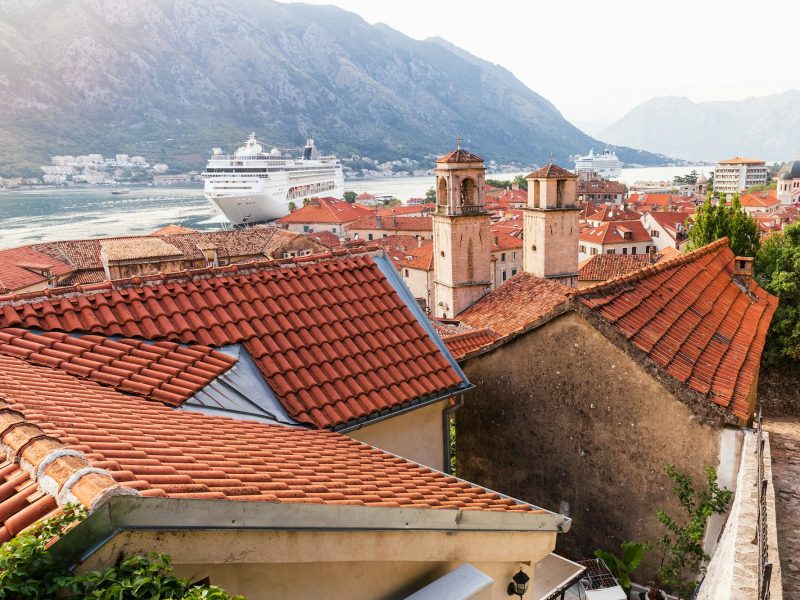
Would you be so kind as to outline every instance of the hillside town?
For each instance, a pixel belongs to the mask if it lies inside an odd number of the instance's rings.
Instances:
[[[785,164],[769,190],[765,163],[739,157],[719,162],[712,177],[681,183],[680,193],[633,192],[592,172],[575,173],[551,162],[502,188],[488,184],[485,160],[458,145],[435,161],[432,200],[385,207],[367,192],[351,200],[315,196],[271,224],[210,232],[172,224],[144,236],[57,240],[0,250],[0,437],[7,456],[0,466],[0,543],[21,539],[41,521],[81,512],[80,523],[60,529],[52,551],[83,573],[105,569],[123,557],[164,553],[181,575],[248,598],[262,598],[265,588],[284,598],[604,598],[689,598],[771,598],[800,594],[791,542],[800,520],[780,503],[794,487],[794,471],[771,452],[769,429],[783,422],[763,420],[762,359],[779,299],[756,281],[753,256],[735,254],[733,236],[695,243],[709,211],[732,207],[752,222],[755,239],[779,236],[798,218],[800,160]],[[693,548],[698,572],[666,558],[672,547],[660,512],[682,510],[668,477],[708,480],[717,503]],[[627,580],[607,552],[641,541],[636,573]]]

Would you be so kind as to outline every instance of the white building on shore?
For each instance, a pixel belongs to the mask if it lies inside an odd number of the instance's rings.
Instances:
[[[737,156],[733,158],[721,161],[716,164],[714,174],[714,192],[725,193],[729,195],[742,191],[752,186],[766,184],[768,170],[764,160],[750,159]]]

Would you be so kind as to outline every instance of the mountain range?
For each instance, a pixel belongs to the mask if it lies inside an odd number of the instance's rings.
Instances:
[[[458,135],[471,150],[497,162],[543,163],[551,152],[557,161],[604,146],[568,123],[551,103],[525,86],[508,70],[480,59],[440,39],[414,40],[383,24],[371,25],[356,15],[332,6],[281,3],[265,0],[0,0],[0,175],[34,171],[52,155],[95,152],[141,154],[149,159],[196,168],[203,165],[212,146],[235,147],[252,130],[269,145],[296,147],[312,136],[322,150],[344,155],[356,153],[384,160],[406,156],[417,159],[451,150]],[[662,164],[667,158],[628,148],[618,148],[619,157],[627,163]]]
[[[715,161],[735,156],[758,158],[771,162],[782,162],[795,158],[800,150],[800,90],[790,90],[779,94],[750,98],[740,101],[721,101],[696,103],[685,97],[656,97],[641,104],[599,134],[601,138],[615,144],[629,145],[691,160]]]

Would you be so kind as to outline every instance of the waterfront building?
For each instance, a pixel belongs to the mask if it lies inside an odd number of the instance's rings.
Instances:
[[[768,172],[765,161],[761,160],[738,157],[720,161],[715,165],[713,186],[716,193],[725,193],[729,195],[742,191],[752,186],[766,184]]]

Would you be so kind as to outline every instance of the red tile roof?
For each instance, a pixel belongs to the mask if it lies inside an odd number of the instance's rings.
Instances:
[[[165,235],[181,234],[190,233],[194,233],[197,231],[190,228],[184,227],[180,225],[173,224],[169,224],[149,234],[150,236],[159,237]]]
[[[780,203],[777,197],[771,195],[766,192],[756,193],[745,192],[741,194],[739,199],[742,207],[749,208],[766,208],[778,206]]]
[[[761,355],[772,316],[777,306],[777,299],[754,283],[737,282],[733,275],[734,256],[725,238],[695,251],[580,291],[580,302],[608,322],[622,335],[670,375],[729,411],[743,421],[750,418],[748,398],[757,375]]]
[[[480,299],[473,305],[457,316],[459,320],[474,327],[487,327],[504,337],[522,331],[540,319],[546,316],[564,304],[573,292],[572,288],[567,287],[552,280],[540,278],[525,272],[516,275],[497,288]]]
[[[304,235],[330,249],[339,248],[342,244],[338,236],[328,231],[323,231],[319,232],[307,233]]]
[[[22,358],[34,364],[43,365],[110,386],[120,390],[176,405],[180,404],[235,364],[235,359],[204,346],[183,347],[171,342],[148,343],[131,339],[113,339],[97,335],[73,336],[60,332],[34,333],[23,329],[8,328],[0,330],[0,354]]]
[[[0,541],[8,540],[37,519],[57,509],[53,493],[60,490],[59,503],[67,500],[70,494],[89,508],[110,493],[127,493],[151,496],[290,503],[345,504],[381,507],[442,508],[472,510],[542,512],[525,504],[387,453],[337,433],[266,424],[179,410],[134,396],[125,395],[91,381],[80,380],[64,372],[32,364],[20,358],[0,355],[0,441],[11,451],[7,461],[0,463]],[[40,471],[51,478],[46,492],[34,480]]]
[[[434,203],[421,203],[423,204],[394,206],[389,208],[379,209],[375,211],[380,217],[393,216],[422,216],[431,213],[435,210],[436,206]]]
[[[432,272],[434,268],[433,257],[433,244],[429,243],[424,246],[407,251],[398,262],[398,266]]]
[[[51,331],[82,332],[219,347],[241,341],[290,415],[298,421],[320,427],[334,427],[412,402],[459,389],[463,381],[368,254],[347,256],[343,251],[338,256],[324,255],[305,257],[284,266],[289,260],[186,272],[100,284],[84,291],[70,288],[44,297],[33,294],[0,300],[0,327],[18,327]]]
[[[41,273],[45,269],[49,269],[53,276],[63,276],[75,270],[66,261],[57,259],[30,246],[0,250],[0,293],[22,289],[38,284],[46,284],[49,278]]]
[[[457,149],[449,153],[438,158],[436,163],[469,163],[484,162],[482,158],[459,147]]]
[[[718,161],[718,164],[733,165],[739,164],[754,165],[765,165],[765,160],[751,159],[737,156],[729,159]]]
[[[443,336],[443,340],[452,354],[458,361],[466,358],[472,353],[492,344],[496,341],[500,339],[499,335],[490,329],[485,328],[476,328],[460,333],[456,333],[451,335]]]
[[[497,252],[522,249],[523,241],[519,235],[520,229],[511,229],[507,227],[502,227],[492,226],[491,230],[492,238],[492,252]],[[518,235],[512,235],[509,233],[515,233]]]
[[[597,207],[597,211],[584,218],[589,221],[607,222],[616,221],[636,221],[640,220],[641,216],[638,212],[626,210],[624,207],[613,206],[615,207],[602,206],[604,207]]]
[[[605,222],[595,227],[588,227],[582,230],[579,237],[580,241],[605,245],[615,244],[651,242],[652,239],[645,229],[640,221],[613,221],[611,222]],[[629,237],[625,236],[630,233]]]
[[[343,224],[348,223],[370,213],[370,209],[354,204],[332,198],[310,199],[309,203],[278,219],[277,223],[288,224]]]
[[[613,254],[597,254],[583,261],[579,264],[578,281],[595,281],[593,282],[605,281],[640,269],[650,264],[650,258],[645,254],[631,255]]]
[[[557,165],[551,163],[525,176],[525,179],[577,179],[578,175]]]
[[[405,217],[399,217],[393,216],[383,217],[372,214],[357,219],[347,225],[347,232],[353,232],[359,230],[411,231],[418,232],[432,232],[432,218],[427,216]]]

